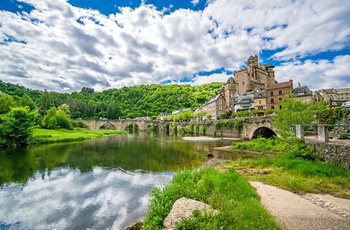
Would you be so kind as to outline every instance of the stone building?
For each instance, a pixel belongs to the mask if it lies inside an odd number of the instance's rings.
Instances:
[[[202,109],[207,111],[207,114],[212,116],[212,119],[219,119],[222,114],[226,114],[226,101],[224,97],[220,94],[210,100],[202,106]]]
[[[350,88],[339,88],[341,89],[336,89],[336,96],[335,100],[350,100]]]
[[[292,92],[296,97],[296,99],[302,102],[306,103],[310,103],[313,99],[313,94],[311,90],[306,86],[300,86],[293,89]]]
[[[269,63],[260,65],[258,62],[258,56],[257,55],[253,56],[250,56],[247,61],[247,67],[243,69],[234,72],[234,80],[236,84],[236,92],[243,93],[249,91],[253,91],[257,89],[263,89],[269,86],[276,84],[274,69],[274,66]]]
[[[226,104],[226,108],[227,110],[231,110],[232,109],[233,101],[233,97],[236,92],[236,82],[235,82],[233,77],[230,77],[226,83],[219,89],[219,94],[220,94],[225,98]]]
[[[245,93],[236,93],[233,97],[234,104],[233,107],[233,111],[235,112],[247,110],[253,110],[254,108],[254,92],[247,92]]]
[[[255,91],[254,92],[254,100],[255,110],[256,108],[259,112],[259,114],[263,114],[265,111],[267,107],[267,102],[266,91],[264,90],[257,90]]]
[[[293,88],[293,80],[289,80],[288,82],[284,82],[278,83],[274,85],[270,86],[265,89],[266,93],[267,103],[266,108],[276,109],[280,108],[280,102],[285,95],[292,92]]]

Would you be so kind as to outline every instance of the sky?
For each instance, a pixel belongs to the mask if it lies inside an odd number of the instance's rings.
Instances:
[[[247,61],[250,55],[258,55],[260,64],[270,63],[274,65],[276,80],[282,82],[293,79],[295,88],[299,83],[313,90],[331,88],[350,88],[350,1],[336,0],[134,0],[0,0],[0,80],[24,86],[31,89],[65,92],[79,91],[84,87],[93,88],[97,91],[143,84],[184,84],[199,85],[212,82],[225,82],[232,76],[234,71],[246,67]]]

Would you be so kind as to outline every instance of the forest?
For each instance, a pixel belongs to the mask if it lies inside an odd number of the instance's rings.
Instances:
[[[197,108],[216,95],[217,95],[219,88],[225,83],[219,82],[197,86],[185,85],[161,85],[157,84],[145,85],[139,85],[117,89],[108,89],[101,92],[97,92],[92,88],[84,87],[78,92],[67,93],[43,91],[33,89],[29,89],[22,86],[4,82],[0,80],[0,90],[3,94],[11,96],[21,100],[30,99],[43,117],[51,107],[58,107],[64,104],[69,105],[70,115],[72,119],[80,118],[85,119],[98,119],[101,117],[111,119],[120,119],[142,117],[150,117],[154,119],[161,113],[165,112],[169,113],[175,110],[187,108]]]

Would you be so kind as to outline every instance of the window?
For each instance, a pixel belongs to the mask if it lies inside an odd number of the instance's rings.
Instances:
[[[261,100],[258,101],[259,105],[261,104]]]
[[[274,99],[272,97],[271,99],[271,103],[274,103]]]
[[[274,109],[274,106],[271,106],[271,109]]]
[[[245,82],[242,82],[243,87],[245,84]]]
[[[219,109],[222,110],[222,105],[220,105]]]
[[[282,98],[279,98],[279,101],[282,101]]]
[[[220,106],[222,103],[222,101],[220,99],[219,102]]]
[[[270,96],[273,96],[273,91],[271,91],[270,94]]]
[[[244,75],[242,75],[242,80],[244,80]]]
[[[239,83],[237,83],[237,86],[239,86]]]
[[[279,95],[282,95],[282,90],[279,90]]]
[[[282,106],[280,104],[279,108],[282,109]]]

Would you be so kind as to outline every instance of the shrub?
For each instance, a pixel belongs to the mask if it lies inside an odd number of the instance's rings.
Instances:
[[[13,107],[3,118],[0,127],[0,133],[2,140],[9,144],[24,145],[28,143],[32,135],[34,126],[36,120],[39,115],[37,111],[33,110],[32,111],[27,107]]]

